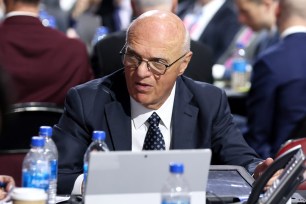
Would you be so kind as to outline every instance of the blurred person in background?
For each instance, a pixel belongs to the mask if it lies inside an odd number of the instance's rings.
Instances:
[[[245,138],[251,147],[253,147],[263,159],[275,155],[283,143],[295,135],[289,135],[295,127],[306,115],[306,81],[306,60],[305,56],[306,46],[306,0],[279,0],[276,10],[277,24],[278,29],[281,35],[281,40],[260,55],[254,64],[253,73],[251,80],[251,88],[249,92],[247,100],[248,122],[248,127],[249,131]]]
[[[6,12],[6,18],[0,25],[0,61],[10,78],[15,95],[13,99],[13,103],[32,102],[48,102],[63,105],[67,90],[78,84],[86,82],[93,78],[86,47],[82,42],[76,39],[70,39],[63,33],[55,29],[44,27],[38,16],[40,0],[5,0]]]
[[[245,25],[251,28],[255,32],[259,35],[257,40],[256,49],[253,55],[251,63],[253,63],[257,56],[268,48],[273,45],[279,41],[279,33],[277,29],[276,22],[276,15],[275,17],[276,9],[278,4],[278,0],[235,0],[236,6],[237,4],[239,16],[238,17],[240,22]]]
[[[201,42],[207,45],[212,49],[214,56],[214,63],[221,57],[226,50],[241,27],[241,24],[238,22],[237,13],[233,0],[191,0],[187,1],[180,2],[177,13],[183,21],[190,33],[191,39]]]
[[[230,69],[231,65],[231,60],[233,51],[236,47],[237,43],[242,44],[246,52],[246,57],[249,63],[252,64],[258,55],[272,45],[279,41],[279,34],[276,27],[276,21],[275,12],[277,5],[277,0],[235,0],[235,3],[238,9],[238,16],[239,22],[244,25],[237,34],[233,41],[226,51],[218,60],[217,64],[224,64],[227,69]]]

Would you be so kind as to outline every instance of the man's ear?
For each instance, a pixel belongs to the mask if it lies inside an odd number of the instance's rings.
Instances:
[[[179,68],[179,75],[182,75],[185,71],[186,70],[191,59],[193,54],[190,50],[185,56],[183,59],[183,62],[181,64]]]

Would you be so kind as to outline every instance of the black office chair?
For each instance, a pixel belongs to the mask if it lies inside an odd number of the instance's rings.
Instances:
[[[6,115],[4,119],[6,123],[3,129],[3,133],[0,139],[0,150],[8,150],[29,149],[30,147],[31,137],[37,135],[39,130],[39,126],[45,125],[52,126],[57,123],[63,112],[63,107],[60,107],[55,104],[51,103],[39,102],[31,102],[25,103],[14,104]]]

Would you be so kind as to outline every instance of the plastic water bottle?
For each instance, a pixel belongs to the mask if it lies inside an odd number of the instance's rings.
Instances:
[[[103,38],[109,33],[109,29],[108,28],[104,26],[101,26],[97,28],[94,36],[92,40],[92,46],[94,46],[97,42]]]
[[[189,189],[188,184],[183,175],[184,175],[184,165],[181,163],[171,163],[169,167],[170,174],[165,184],[162,189],[161,194],[161,203],[164,204],[190,204],[190,200]]]
[[[22,170],[22,186],[25,187],[30,187],[42,189],[46,191],[47,192],[49,184],[50,170],[49,162],[48,159],[44,153],[44,149],[45,141],[43,137],[33,136],[31,142],[31,148],[25,157],[23,161]]]
[[[55,17],[49,14],[46,10],[42,9],[40,9],[39,13],[39,17],[42,23],[45,27],[50,27],[56,29],[57,27],[57,25]]]
[[[83,186],[82,190],[84,194],[85,193],[86,183],[87,181],[88,171],[89,157],[91,152],[96,151],[101,151],[108,152],[109,150],[105,142],[105,138],[106,136],[104,131],[100,131],[96,130],[98,131],[93,131],[92,138],[93,141],[92,142],[87,149],[84,156],[83,171],[84,177],[83,182]]]
[[[246,53],[245,52],[244,45],[240,43],[237,43],[236,48],[234,51],[233,56],[232,64],[231,69],[232,74],[231,75],[231,88],[235,91],[239,92],[243,92],[247,91],[250,85],[249,83],[248,64],[248,63],[245,56]]]
[[[57,182],[58,159],[58,151],[56,146],[53,140],[52,139],[52,127],[48,126],[41,126],[39,130],[39,136],[41,136],[45,139],[45,143],[44,152],[47,157],[49,161],[50,169],[50,179],[48,191],[48,203],[51,204],[57,203],[56,202]]]

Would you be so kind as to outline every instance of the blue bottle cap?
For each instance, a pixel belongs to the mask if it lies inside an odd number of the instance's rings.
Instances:
[[[96,29],[96,34],[100,35],[98,36],[104,35],[109,33],[109,29],[108,28],[104,26],[101,26]]]
[[[52,137],[52,127],[48,126],[41,126],[39,130],[39,135],[41,136],[45,136]]]
[[[32,147],[44,147],[45,143],[45,141],[43,137],[37,136],[33,136],[31,142]]]
[[[237,42],[236,44],[236,48],[239,48],[242,49],[240,48],[244,49],[245,47],[243,43],[241,42]]]
[[[104,131],[100,131],[96,130],[97,131],[93,131],[92,138],[94,140],[105,140],[105,138],[106,136]]]
[[[170,163],[169,168],[170,172],[172,173],[176,173],[180,174],[184,173],[184,165],[181,163]]]

